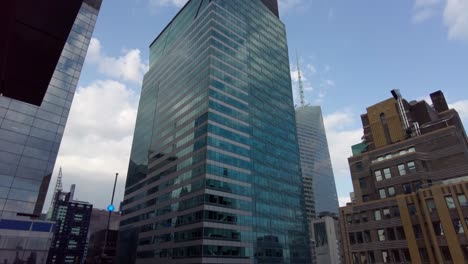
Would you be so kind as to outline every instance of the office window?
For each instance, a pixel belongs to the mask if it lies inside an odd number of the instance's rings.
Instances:
[[[453,219],[454,228],[456,232],[456,233],[460,234],[464,234],[464,229],[462,224],[460,220],[458,219],[454,220]]]
[[[448,247],[444,246],[440,247],[443,257],[445,261],[452,261],[451,255]]]
[[[352,224],[352,216],[350,215],[346,215],[346,220],[348,224]]]
[[[387,250],[383,250],[382,253],[382,257],[383,263],[390,263],[390,261],[391,261]]]
[[[361,213],[361,216],[362,222],[368,222],[368,216],[366,211],[365,213]]]
[[[444,231],[441,223],[439,222],[433,222],[433,226],[434,230],[436,236],[442,236],[444,235]]]
[[[403,155],[407,154],[407,150],[401,150],[399,154],[402,155]]]
[[[358,244],[362,244],[364,242],[363,235],[361,232],[357,232],[356,235],[356,240]]]
[[[378,221],[380,221],[382,219],[380,210],[375,210],[377,211],[374,211],[375,220]]]
[[[384,173],[385,179],[390,179],[391,177],[391,172],[389,168],[385,168],[383,171]]]
[[[396,192],[394,187],[389,187],[388,189],[388,193],[390,197],[392,197],[396,195]]]
[[[362,198],[363,202],[368,202],[370,200],[369,195],[363,195]]]
[[[393,228],[388,228],[387,227],[386,232],[387,239],[391,241],[396,240],[396,237],[395,232]]]
[[[468,202],[465,195],[463,194],[459,194],[457,195],[460,206],[464,207],[468,206]]]
[[[352,245],[356,244],[356,242],[355,238],[354,233],[349,233],[349,238],[351,246]]]
[[[408,207],[408,209],[410,216],[415,215],[416,215],[417,211],[416,212],[416,208],[414,204],[409,204]]]
[[[406,169],[404,164],[400,164],[399,166],[398,164],[398,168],[400,176],[402,176],[406,175]]]
[[[414,147],[412,147],[408,149],[408,151],[409,153],[414,152],[416,151]]]
[[[355,264],[360,264],[359,262],[359,258],[358,253],[352,253],[352,263]]]
[[[407,183],[406,183],[402,185],[404,194],[408,194],[412,192],[411,184]]]
[[[405,259],[407,262],[411,262],[411,257],[408,249],[404,248],[406,249],[402,249],[403,255]]]
[[[391,251],[393,259],[394,262],[398,263],[402,262],[401,261],[399,250],[396,249]]]
[[[415,162],[411,162],[407,163],[407,164],[409,172],[416,172],[416,167]]]
[[[364,242],[367,243],[368,243],[372,242],[371,237],[370,231],[369,230],[365,230],[363,233],[364,238]]]
[[[384,209],[383,210],[383,214],[384,218],[388,218],[387,219],[391,218],[391,216],[390,209],[386,208]]]
[[[386,193],[385,189],[381,188],[383,189],[379,189],[379,194],[381,199],[387,198],[386,197]]]
[[[455,208],[455,204],[452,196],[446,196],[445,199],[447,206],[449,209],[453,209]]]
[[[359,183],[361,188],[364,189],[368,188],[367,187],[367,179],[365,178],[361,178],[360,180],[359,178]]]
[[[419,224],[415,225],[414,224],[413,229],[414,233],[416,238],[422,238],[422,232],[421,228]]]
[[[405,231],[404,233],[404,228],[402,226],[398,226],[397,228],[396,226],[396,236],[398,240],[406,240]]]
[[[395,207],[390,208],[392,216],[395,217],[400,217],[400,212],[398,207],[397,206]]]
[[[383,177],[382,179],[382,175],[381,171],[377,170],[379,171],[375,171],[374,173],[377,181],[382,181]]]
[[[386,239],[385,234],[385,230],[383,229],[379,229],[377,230],[378,236],[379,241],[385,241]]]
[[[426,248],[419,248],[419,250],[421,258],[422,261],[427,262],[429,261],[429,258]]]
[[[385,159],[391,159],[392,158],[392,154],[390,153],[385,155]]]
[[[370,263],[375,263],[375,256],[373,251],[368,251],[369,264]]]
[[[436,209],[435,204],[433,199],[427,199],[426,201],[426,205],[430,213],[434,212]]]

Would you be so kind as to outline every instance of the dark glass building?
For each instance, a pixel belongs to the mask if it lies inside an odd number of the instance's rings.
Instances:
[[[71,105],[98,13],[101,0],[86,0],[76,1],[7,1],[0,3],[1,13],[9,9],[12,13],[7,15],[11,25],[2,24],[2,33],[8,38],[1,38],[1,53],[2,57],[1,80],[2,97],[0,95],[0,218],[40,216]],[[50,58],[40,61],[48,52],[42,53],[43,48],[49,51]],[[15,54],[30,54],[35,53],[26,59],[19,55],[14,58]],[[62,22],[71,24],[68,32],[65,25],[55,25]],[[43,82],[48,79],[42,96]],[[47,68],[53,65],[50,74]],[[31,95],[31,98],[24,97],[20,95]],[[15,67],[23,60],[20,67]],[[57,57],[56,49],[60,49]],[[62,38],[64,43],[60,46]],[[28,45],[33,45],[30,50]],[[73,19],[69,21],[71,14]],[[19,44],[25,42],[23,46]]]
[[[321,106],[309,106],[301,106],[296,109],[296,120],[299,146],[305,198],[306,212],[309,222],[315,217],[317,217],[322,213],[333,213],[338,215],[338,202],[335,182],[330,157],[326,134],[321,110]]]
[[[128,173],[119,238],[118,260],[122,263],[309,263],[311,259],[303,199],[302,185],[285,27],[278,17],[277,1],[255,0],[190,0],[150,46],[150,69],[144,79]]]
[[[47,263],[84,263],[85,259],[85,254],[87,250],[88,232],[92,210],[92,204],[85,202],[73,200],[73,191],[69,192],[62,192],[60,191],[56,194],[52,216],[52,220],[57,222],[51,246],[48,257]]]

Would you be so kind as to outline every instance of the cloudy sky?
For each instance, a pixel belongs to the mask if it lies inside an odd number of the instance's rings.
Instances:
[[[364,0],[349,1],[327,0],[280,0],[281,18],[286,25],[289,43],[294,94],[297,98],[297,73],[295,58],[295,49],[299,53],[308,103],[322,106],[340,202],[345,202],[352,190],[347,160],[351,153],[350,146],[359,142],[362,134],[359,115],[365,112],[365,107],[390,97],[390,90],[398,88],[407,99],[426,99],[432,91],[443,90],[450,104],[458,110],[467,126],[468,123],[468,0],[398,0],[386,1]],[[148,67],[148,46],[187,0],[104,0],[66,128],[51,185],[52,190],[59,166],[63,169],[65,189],[72,183],[77,183],[76,198],[92,202],[97,208],[105,208],[110,198],[115,172],[119,174],[116,202],[122,199],[142,78]]]

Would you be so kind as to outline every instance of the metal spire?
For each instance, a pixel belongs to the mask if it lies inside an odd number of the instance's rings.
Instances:
[[[300,67],[298,53],[296,49],[297,68],[298,74],[298,80],[300,96],[300,102],[301,106],[305,106],[304,90],[301,73]]]
[[[63,190],[62,179],[62,169],[60,166],[59,172],[54,190],[50,206],[47,213],[47,219],[51,219],[55,204],[57,193]]]

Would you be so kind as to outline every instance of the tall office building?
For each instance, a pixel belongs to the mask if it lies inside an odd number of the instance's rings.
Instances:
[[[41,214],[53,169],[77,84],[102,0],[72,0],[68,1],[49,0],[45,1],[5,1],[0,4],[2,14],[0,52],[2,61],[1,65],[0,128],[0,218],[37,217]]]
[[[277,0],[190,0],[150,46],[150,69],[144,79],[128,173],[119,238],[118,260],[122,263],[310,263],[309,240],[303,206],[302,185],[285,29],[278,16]]]
[[[57,191],[55,198],[52,216],[52,220],[57,222],[47,261],[48,264],[59,263],[84,263],[88,246],[88,233],[93,205],[87,202],[79,201],[74,200],[74,185],[72,185],[70,192]]]
[[[338,202],[334,176],[331,163],[326,134],[321,110],[320,106],[306,106],[301,106],[296,109],[296,121],[303,181],[304,183],[304,192],[307,218],[309,222],[322,213],[333,213],[338,215]]]
[[[353,146],[353,156],[348,159],[350,167],[355,199],[345,207],[340,208],[340,225],[344,259],[346,264],[375,263],[466,263],[468,256],[468,139],[457,111],[449,108],[441,91],[431,94],[432,106],[424,101],[408,101],[402,98],[398,90],[393,90],[393,97],[366,108],[368,113],[361,115],[364,132],[363,142]]]

